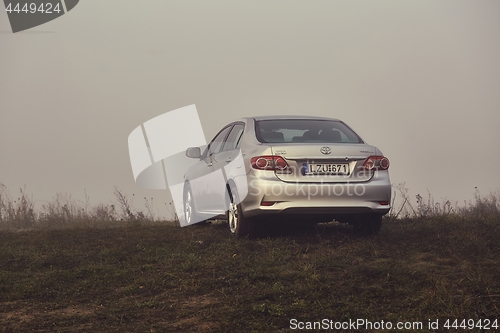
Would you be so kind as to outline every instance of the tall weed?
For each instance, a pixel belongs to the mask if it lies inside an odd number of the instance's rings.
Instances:
[[[17,198],[13,198],[5,185],[0,182],[0,229],[21,229],[44,228],[52,229],[74,227],[91,227],[131,224],[158,222],[160,220],[154,213],[153,199],[144,198],[145,202],[144,206],[145,212],[135,209],[132,199],[115,187],[114,194],[117,202],[110,204],[99,204],[91,207],[89,196],[85,193],[85,202],[75,200],[71,195],[58,193],[51,201],[41,204],[40,208],[35,209],[35,200],[27,195],[25,189],[20,189]]]

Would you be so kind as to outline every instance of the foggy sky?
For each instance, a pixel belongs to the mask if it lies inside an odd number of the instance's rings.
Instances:
[[[39,206],[59,193],[67,193],[77,200],[84,200],[84,190],[93,203],[111,203],[115,186],[135,199],[135,205],[140,209],[146,197],[152,197],[161,215],[168,214],[164,204],[170,200],[166,191],[143,190],[134,183],[128,154],[127,139],[132,130],[149,119],[184,106],[196,104],[207,141],[227,122],[243,116],[282,114],[330,116],[345,121],[367,142],[380,148],[391,161],[390,173],[392,184],[405,183],[412,196],[432,194],[437,202],[446,199],[460,202],[472,199],[476,185],[483,194],[500,189],[499,125],[500,120],[500,2],[494,1],[170,1],[163,0],[137,1],[126,0],[113,1],[84,0],[63,17],[24,32],[12,34],[5,11],[0,11],[0,182],[6,185],[14,197],[24,185]]]

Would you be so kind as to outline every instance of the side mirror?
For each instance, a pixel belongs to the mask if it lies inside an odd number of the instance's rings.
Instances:
[[[186,151],[186,156],[190,158],[200,158],[201,156],[201,151],[200,147],[189,147]]]

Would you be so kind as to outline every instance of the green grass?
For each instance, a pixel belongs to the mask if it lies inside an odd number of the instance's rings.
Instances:
[[[406,219],[386,219],[379,236],[367,238],[353,236],[350,229],[342,225],[320,225],[314,230],[287,229],[268,237],[264,233],[260,238],[235,241],[229,237],[225,224],[217,223],[204,227],[195,226],[182,228],[160,223],[153,225],[130,224],[122,227],[43,229],[18,231],[8,230],[0,231],[0,332],[281,332],[290,331],[290,320],[317,321],[327,318],[336,321],[363,319],[375,321],[422,321],[426,326],[429,319],[500,319],[500,222],[497,210],[486,209],[482,216],[473,212]]]

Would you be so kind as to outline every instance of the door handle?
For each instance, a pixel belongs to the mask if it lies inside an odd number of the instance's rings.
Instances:
[[[207,164],[207,167],[212,167],[213,165],[213,163],[211,162]]]

